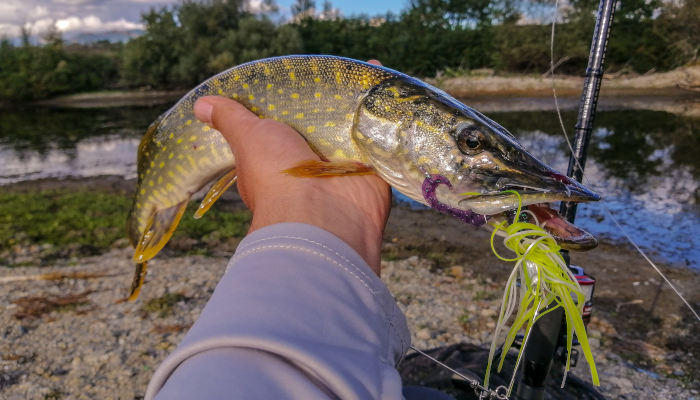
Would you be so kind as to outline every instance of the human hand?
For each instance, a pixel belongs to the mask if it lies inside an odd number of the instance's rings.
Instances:
[[[194,109],[196,117],[220,131],[230,144],[235,157],[239,192],[243,201],[254,212],[250,232],[272,224],[287,222],[297,222],[311,224],[333,233],[357,251],[375,272],[379,275],[382,236],[390,210],[391,194],[388,184],[376,175],[364,175],[318,178],[303,178],[291,176],[281,172],[296,166],[303,161],[321,159],[311,149],[302,136],[289,126],[270,119],[261,119],[237,102],[221,97],[211,96],[201,98],[196,102]]]

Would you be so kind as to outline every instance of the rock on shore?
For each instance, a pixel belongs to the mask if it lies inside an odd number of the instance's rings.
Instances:
[[[114,303],[125,296],[132,274],[131,253],[129,249],[116,249],[102,255],[80,259],[70,265],[18,269],[0,268],[0,333],[0,398],[9,400],[22,399],[137,399],[143,396],[148,380],[161,360],[175,348],[210,296],[228,261],[227,257],[186,256],[169,258],[161,256],[151,263],[147,284],[139,300],[133,303]],[[456,265],[436,270],[432,261],[414,256],[406,259],[383,262],[383,278],[405,312],[417,347],[430,348],[460,341],[486,345],[490,342],[503,284],[471,272],[468,266]],[[602,392],[611,398],[642,399],[698,399],[698,391],[681,386],[684,371],[680,367],[673,378],[644,372],[619,356],[600,347],[600,341],[615,330],[609,322],[598,319],[591,327],[592,342],[602,382]],[[584,361],[575,373],[585,379],[589,375]],[[54,273],[51,280],[37,279],[40,275]]]

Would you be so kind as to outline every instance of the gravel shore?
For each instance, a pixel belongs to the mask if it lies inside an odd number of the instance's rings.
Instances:
[[[173,257],[160,256],[151,263],[147,283],[139,300],[132,303],[114,303],[125,296],[131,277],[131,250],[123,247],[98,256],[76,259],[46,267],[0,268],[0,323],[2,338],[0,345],[0,398],[9,400],[22,399],[138,399],[143,396],[148,380],[161,360],[175,348],[208,299],[224,270],[228,257],[181,256]],[[383,278],[405,312],[417,347],[428,348],[460,342],[488,345],[494,327],[503,283],[462,265],[453,265],[437,268],[436,261],[416,256],[383,262]],[[660,355],[673,371],[669,376],[645,371],[606,346],[610,336],[618,335],[612,322],[595,317],[589,329],[602,383],[601,392],[613,399],[699,399],[697,378],[688,378],[683,359],[699,349],[687,349],[679,354],[667,351]],[[590,375],[584,362],[580,362],[575,374],[585,379]],[[692,321],[686,328],[693,332]],[[40,275],[54,279],[37,279]]]

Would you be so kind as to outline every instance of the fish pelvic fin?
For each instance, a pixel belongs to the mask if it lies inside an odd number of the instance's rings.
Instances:
[[[228,171],[213,184],[195,212],[193,217],[197,219],[201,218],[220,197],[223,193],[231,187],[237,180],[236,170],[235,168]]]
[[[325,177],[374,174],[374,169],[363,163],[355,161],[332,161],[306,160],[291,168],[282,171],[289,175],[299,177]]]
[[[133,260],[136,263],[142,263],[154,257],[164,246],[171,237],[181,218],[189,201],[185,200],[171,207],[159,210],[152,214],[147,223],[145,229],[136,245]]]

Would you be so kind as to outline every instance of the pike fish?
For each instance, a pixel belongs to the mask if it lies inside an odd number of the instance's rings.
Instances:
[[[129,299],[137,298],[145,274],[147,261],[159,252],[173,233],[192,195],[211,182],[215,182],[195,213],[195,218],[201,217],[218,198],[236,179],[235,160],[228,144],[221,134],[195,118],[192,105],[202,96],[219,95],[234,99],[262,118],[278,120],[294,128],[324,161],[306,163],[287,172],[294,175],[310,177],[347,173],[375,173],[407,197],[478,226],[493,218],[501,218],[517,206],[515,196],[502,194],[503,190],[518,190],[524,204],[544,219],[564,247],[585,248],[595,246],[595,239],[589,234],[563,221],[546,203],[561,200],[579,202],[600,200],[596,193],[550,168],[526,151],[514,136],[498,124],[431,85],[391,69],[355,60],[332,56],[300,55],[269,58],[240,65],[213,76],[189,92],[149,127],[138,148],[138,186],[128,220],[128,235],[135,250],[134,261],[137,265]]]

